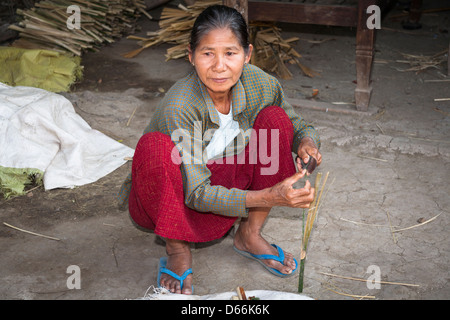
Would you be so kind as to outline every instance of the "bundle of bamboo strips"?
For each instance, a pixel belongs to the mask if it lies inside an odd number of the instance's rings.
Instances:
[[[306,253],[310,236],[313,228],[314,222],[316,219],[318,211],[320,208],[323,193],[328,177],[329,173],[327,171],[322,183],[322,173],[318,171],[316,178],[314,186],[315,190],[315,197],[308,210],[306,217],[305,216],[305,209],[303,212],[303,234],[301,251],[300,258],[300,265],[298,287],[298,291],[300,294],[303,290],[304,269],[306,258]]]
[[[178,8],[165,7],[162,12],[159,24],[160,29],[155,32],[148,32],[146,37],[129,36],[128,38],[139,41],[140,48],[124,54],[123,56],[127,58],[132,58],[136,56],[145,49],[159,44],[168,43],[174,45],[166,50],[166,60],[183,58],[187,56],[187,47],[189,42],[190,32],[197,17],[204,9],[214,4],[221,4],[223,1],[211,0],[205,1],[196,1],[193,5],[187,6],[179,5]],[[251,63],[267,71],[276,73],[280,77],[284,79],[292,79],[292,75],[285,63],[289,63],[298,65],[306,75],[312,77],[317,74],[312,70],[302,65],[299,61],[300,55],[290,44],[300,39],[294,37],[289,39],[283,39],[281,35],[281,30],[272,24],[256,22],[249,22],[250,41],[254,47]]]
[[[94,50],[98,49],[101,45],[114,42],[115,39],[134,31],[136,21],[146,6],[143,0],[45,0],[36,3],[34,8],[26,10],[17,9],[17,14],[23,18],[17,25],[11,25],[10,28],[19,32],[19,39],[12,43],[14,47],[33,49],[48,49],[60,52],[69,52],[81,57],[82,52],[89,49]],[[80,29],[68,29],[67,22],[71,14],[67,12],[67,8],[72,5],[77,5],[80,9]]]

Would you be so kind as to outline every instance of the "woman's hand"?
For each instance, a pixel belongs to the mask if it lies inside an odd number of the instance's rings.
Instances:
[[[310,161],[310,157],[314,157],[317,161],[317,165],[321,165],[322,157],[318,149],[313,140],[309,136],[302,139],[297,152],[299,157],[296,162],[298,170],[298,172],[273,186],[273,187],[261,190],[250,190],[247,192],[246,203],[246,207],[263,207],[284,206],[298,208],[308,208],[314,199],[314,194],[315,190],[311,186],[310,182],[306,180],[304,187],[295,190],[292,185],[309,173],[301,166],[300,157],[305,164]]]
[[[314,188],[312,188],[310,183],[307,179],[303,188],[298,189],[294,189],[292,186],[306,174],[306,170],[303,170],[296,173],[292,176],[278,183],[269,190],[272,200],[273,206],[284,206],[296,208],[309,208],[310,204],[314,199]]]
[[[301,167],[301,163],[300,159],[302,159],[304,163],[308,163],[310,161],[310,157],[311,157],[315,158],[317,162],[317,166],[321,164],[322,158],[322,157],[318,149],[311,137],[306,137],[302,139],[298,149],[297,154],[299,158],[296,159],[296,164],[299,171],[305,170]]]
[[[314,199],[314,188],[312,188],[310,182],[306,180],[304,188],[294,189],[292,185],[305,176],[306,170],[304,170],[300,171],[278,183],[272,187],[261,190],[250,190],[247,192],[246,205],[248,207],[265,207],[284,206],[296,208],[308,208]]]

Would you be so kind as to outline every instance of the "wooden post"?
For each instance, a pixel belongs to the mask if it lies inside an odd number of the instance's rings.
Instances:
[[[421,23],[419,22],[421,17],[422,11],[422,0],[412,0],[410,6],[409,16],[407,20],[402,22],[402,25],[404,29],[414,30],[416,29],[420,29],[421,27]]]
[[[223,0],[223,4],[227,6],[231,7],[235,9],[242,14],[242,15],[247,23],[248,25],[248,0]]]
[[[358,17],[356,37],[356,71],[357,85],[355,91],[355,101],[357,110],[363,111],[367,111],[368,109],[372,88],[370,79],[373,60],[374,47],[375,33],[375,29],[371,29],[367,28],[367,20],[369,16],[366,11],[369,5],[375,4],[376,0],[358,0]]]

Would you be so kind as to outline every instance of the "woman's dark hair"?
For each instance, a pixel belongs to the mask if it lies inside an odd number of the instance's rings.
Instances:
[[[244,49],[245,53],[247,53],[249,48],[249,36],[246,22],[242,15],[235,9],[224,5],[214,5],[205,9],[197,18],[194,23],[190,38],[190,48],[193,54],[203,36],[213,30],[227,28],[231,30],[238,40]]]

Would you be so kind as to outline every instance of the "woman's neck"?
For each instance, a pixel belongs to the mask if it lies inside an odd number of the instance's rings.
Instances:
[[[229,91],[225,93],[209,93],[212,100],[217,111],[223,114],[227,114],[230,112],[231,92],[232,91]]]

